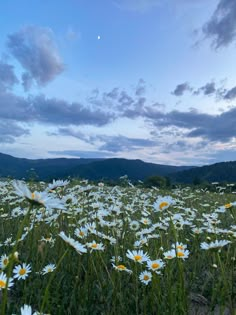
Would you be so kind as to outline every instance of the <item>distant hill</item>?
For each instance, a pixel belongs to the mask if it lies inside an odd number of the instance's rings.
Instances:
[[[225,181],[228,182],[236,182],[236,161],[231,161],[229,162],[223,162],[205,166],[192,168],[188,170],[181,171],[170,175],[170,178],[174,181],[180,183],[191,183],[195,181],[221,182]]]
[[[37,175],[37,179],[42,180],[50,180],[54,178],[78,177],[95,180],[104,179],[117,179],[124,175],[128,175],[129,178],[133,180],[143,179],[149,176],[157,175],[162,176],[166,176],[172,173],[192,168],[189,166],[173,166],[150,163],[147,163],[140,160],[129,160],[120,158],[104,159],[69,159],[65,158],[47,159],[40,159],[34,160],[22,158],[17,158],[4,154],[0,153],[0,177],[5,177],[9,176],[18,179],[26,178],[27,179],[35,173]]]

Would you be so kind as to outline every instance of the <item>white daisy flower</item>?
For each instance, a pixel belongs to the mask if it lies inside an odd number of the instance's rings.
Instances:
[[[14,275],[13,278],[25,280],[28,276],[31,271],[31,267],[30,264],[23,263],[22,265],[17,265],[13,270]]]
[[[215,249],[222,248],[222,247],[227,245],[232,242],[225,240],[219,240],[221,241],[216,240],[216,241],[208,243],[204,242],[200,244],[201,249],[207,250],[210,249]]]
[[[9,257],[5,254],[3,254],[0,259],[0,269],[4,270],[7,266],[9,262]]]
[[[53,272],[56,268],[56,265],[54,264],[49,264],[47,265],[43,268],[43,269],[41,273],[44,275],[48,273],[49,273]]]
[[[150,261],[152,260],[147,261],[147,263],[148,269],[157,273],[159,273],[159,270],[163,268],[165,265],[165,263],[160,259],[156,260]]]
[[[8,282],[8,286],[7,283],[7,277],[5,273],[3,272],[1,272],[0,275],[0,292],[3,288],[4,290],[7,286],[8,290],[12,285],[13,287],[13,279],[11,278],[9,278]]]
[[[146,285],[148,285],[149,282],[151,282],[152,276],[152,274],[151,273],[147,271],[143,271],[139,276],[139,278],[142,283]]]
[[[88,248],[89,248],[93,251],[94,250],[102,250],[102,252],[105,248],[103,244],[101,243],[97,243],[96,241],[92,241],[92,242],[86,244]]]
[[[145,262],[149,260],[149,258],[148,254],[144,253],[143,250],[134,250],[132,251],[128,250],[126,256],[130,259],[134,261],[143,264],[141,263]]]

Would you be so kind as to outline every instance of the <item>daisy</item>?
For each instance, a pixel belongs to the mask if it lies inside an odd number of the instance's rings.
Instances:
[[[132,220],[131,222],[130,220],[129,226],[132,231],[137,231],[140,227],[140,225],[138,221],[134,220]]]
[[[54,180],[53,178],[53,182],[48,185],[48,190],[51,191],[49,190],[54,190],[58,187],[63,187],[69,184],[70,182],[68,180],[62,181],[64,180]]]
[[[9,287],[13,286],[13,279],[11,278],[8,279],[8,286],[7,283],[7,277],[5,273],[3,272],[1,272],[0,275],[0,292],[3,288],[4,289],[7,287],[9,290]]]
[[[104,245],[102,243],[98,243],[95,241],[90,242],[92,243],[87,243],[87,247],[91,249],[92,250],[104,250]]]
[[[24,304],[23,308],[22,306],[21,309],[21,315],[32,315],[33,313],[32,314],[32,310],[31,306]]]
[[[88,231],[87,229],[82,227],[83,228],[76,228],[76,230],[74,232],[75,236],[79,237],[80,238],[84,238],[86,235],[87,237]]]
[[[149,270],[159,273],[159,270],[163,268],[165,264],[164,263],[161,259],[157,259],[159,260],[155,260],[151,261],[152,260],[147,261],[147,265]]]
[[[181,259],[185,259],[188,258],[190,252],[188,251],[190,250],[184,250],[186,249],[180,250],[182,249],[177,249],[176,253],[176,257]]]
[[[31,192],[25,183],[21,181],[13,181],[13,184],[12,184],[15,189],[15,194],[25,198],[30,202],[36,205],[40,205],[46,208],[52,209],[53,208],[60,209],[64,209],[65,207],[61,200],[55,198],[49,195],[46,191],[42,192]]]
[[[145,253],[144,254],[143,250],[134,250],[132,251],[128,250],[126,256],[130,259],[136,261],[134,262],[138,262],[142,264],[144,262],[149,260],[149,256]]]
[[[59,235],[62,239],[76,250],[79,254],[86,253],[87,251],[87,250],[83,244],[79,243],[79,242],[74,240],[73,238],[66,236],[64,232],[60,232]]]
[[[56,268],[56,265],[54,264],[49,264],[47,265],[43,268],[43,269],[41,273],[44,275],[48,273],[49,273],[53,272]]]
[[[0,269],[4,270],[7,266],[9,262],[9,257],[5,254],[3,254],[0,259]]]
[[[200,244],[201,249],[207,250],[209,249],[213,249],[217,248],[215,249],[222,248],[224,246],[229,245],[227,244],[231,243],[230,241],[226,240],[219,240],[221,241],[216,240],[216,241],[208,243],[204,242]]]
[[[168,260],[175,258],[176,257],[176,253],[175,249],[172,249],[163,253],[165,259],[170,259]]]
[[[15,266],[15,267],[13,271],[14,275],[13,277],[19,280],[20,279],[24,280],[29,276],[27,275],[31,272],[31,268],[30,264],[26,265],[26,263],[21,264],[23,265],[19,265]]]
[[[139,221],[145,225],[150,225],[152,223],[150,219],[148,218],[143,218]]]
[[[176,242],[176,244],[172,244],[172,248],[178,250],[176,251],[181,250],[185,250],[187,247],[187,245],[185,245],[182,243]]]
[[[165,197],[158,197],[154,204],[153,203],[154,211],[155,212],[159,212],[165,210],[169,208],[169,206],[174,205],[176,203],[175,198],[174,200],[171,196],[167,196]]]
[[[112,264],[113,268],[116,270],[120,271],[124,271],[131,274],[132,272],[132,270],[125,268],[127,267],[122,264],[118,265]]]
[[[139,278],[142,283],[146,285],[148,285],[149,282],[151,282],[152,276],[152,274],[151,273],[147,271],[143,271],[139,276]]]

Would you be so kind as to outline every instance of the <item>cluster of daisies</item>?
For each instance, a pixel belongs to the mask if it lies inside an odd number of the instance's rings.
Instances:
[[[178,189],[173,190],[171,196],[161,196],[159,190],[155,188],[147,190],[130,185],[129,188],[113,187],[108,187],[101,183],[96,186],[84,181],[72,186],[69,181],[54,181],[50,185],[40,181],[37,187],[31,187],[23,181],[0,181],[0,194],[2,203],[7,203],[10,213],[0,212],[1,220],[24,218],[30,211],[30,226],[24,230],[20,238],[16,240],[10,235],[0,241],[0,247],[12,248],[27,238],[29,233],[36,225],[47,224],[49,232],[51,227],[58,233],[49,233],[37,241],[47,244],[53,248],[56,238],[60,239],[75,250],[80,256],[90,253],[110,251],[111,255],[111,268],[116,271],[125,272],[131,275],[136,269],[133,264],[139,264],[144,266],[138,276],[141,283],[147,285],[152,281],[153,275],[161,275],[169,261],[173,259],[179,259],[183,261],[191,255],[191,243],[188,238],[179,238],[174,242],[164,242],[165,246],[163,249],[161,240],[169,231],[174,229],[179,236],[185,229],[190,238],[197,237],[199,241],[199,250],[220,249],[225,246],[229,246],[235,242],[236,234],[236,226],[232,223],[226,227],[222,218],[226,214],[232,217],[236,202],[229,202],[225,205],[213,204],[208,196],[207,191],[198,191],[193,193],[190,188]],[[7,278],[6,270],[12,257],[3,252],[0,258],[0,290],[13,287],[15,281],[24,280],[32,273],[33,266],[24,262],[15,264],[12,269],[11,277]],[[158,253],[155,258],[150,258],[148,251],[153,240],[159,245]],[[56,268],[56,264],[50,263],[40,271],[34,271],[42,275],[53,272]],[[68,227],[64,231],[58,230],[59,226],[58,221],[61,216],[68,218]],[[125,257],[114,256],[114,247],[118,244],[123,244],[119,254],[124,253],[123,249],[125,245]],[[191,205],[195,200],[199,203],[201,208],[200,212]],[[204,192],[205,196],[203,203],[199,202]],[[29,310],[30,306],[25,305],[23,309]],[[131,243],[126,240],[132,240]]]

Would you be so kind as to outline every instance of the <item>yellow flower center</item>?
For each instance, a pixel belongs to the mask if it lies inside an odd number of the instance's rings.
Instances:
[[[134,258],[137,262],[138,261],[142,260],[142,256],[139,255],[135,255]]]
[[[172,259],[174,257],[170,255],[169,255],[165,257],[168,259]]]
[[[178,250],[177,255],[178,257],[182,257],[185,256],[183,252],[179,251]]]
[[[226,210],[227,209],[232,207],[232,204],[230,203],[226,204],[225,205]]]
[[[33,199],[34,201],[35,197],[35,193],[32,193],[31,195],[31,199]]]
[[[148,220],[144,219],[146,220],[143,220],[144,225],[145,224],[148,224]]]
[[[3,264],[6,266],[8,263],[8,258],[6,258],[3,260]]]
[[[84,236],[84,234],[81,230],[79,233],[80,236]]]
[[[20,269],[19,273],[21,276],[25,274],[26,273],[26,269],[22,268],[23,269]]]
[[[48,272],[52,272],[52,269],[50,268],[48,268]]]
[[[0,288],[5,288],[6,286],[6,282],[2,280],[0,280]]]
[[[164,202],[166,201],[162,202],[161,202],[159,206],[160,210],[164,209],[163,208],[168,206],[169,205],[168,202]]]
[[[146,281],[149,280],[149,276],[148,275],[144,275],[143,279]]]
[[[184,249],[183,246],[179,245],[176,247],[178,250],[183,250]]]
[[[123,265],[119,265],[118,264],[117,269],[121,270],[125,270],[127,268]]]
[[[157,269],[161,266],[157,263],[154,263],[150,266],[154,269]]]
[[[95,243],[94,243],[90,246],[93,248],[97,248],[98,245]]]

